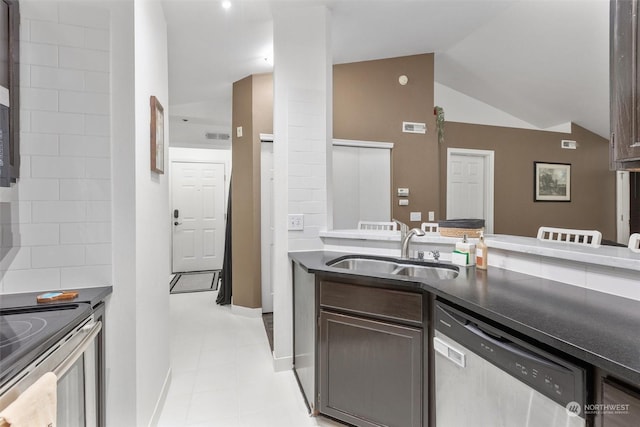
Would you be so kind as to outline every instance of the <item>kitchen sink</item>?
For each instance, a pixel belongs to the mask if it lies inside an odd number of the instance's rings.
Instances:
[[[440,264],[429,265],[423,264],[416,264],[402,260],[387,259],[374,257],[348,256],[328,262],[327,265],[332,267],[358,271],[369,273],[381,273],[390,274],[407,277],[426,279],[436,279],[443,280],[456,278],[459,272],[457,267]]]
[[[374,259],[360,258],[346,258],[333,263],[329,263],[330,266],[352,270],[362,270],[375,273],[385,273],[392,274],[398,267],[397,263],[390,261]]]
[[[395,274],[405,276],[432,279],[455,279],[458,275],[458,271],[453,268],[430,266],[407,265],[409,266],[399,266],[401,267],[392,273]]]

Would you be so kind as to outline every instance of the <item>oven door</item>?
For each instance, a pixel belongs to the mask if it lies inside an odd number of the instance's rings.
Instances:
[[[57,425],[68,427],[95,427],[101,424],[97,412],[99,391],[98,386],[99,373],[97,368],[98,358],[98,342],[97,338],[102,328],[102,322],[95,321],[91,315],[77,327],[16,376],[0,390],[0,409],[4,408],[16,399],[39,378],[47,372],[53,372],[58,377],[57,396]]]

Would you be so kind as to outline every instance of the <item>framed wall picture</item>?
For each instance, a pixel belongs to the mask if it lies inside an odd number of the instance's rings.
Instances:
[[[151,110],[150,139],[151,171],[156,172],[160,174],[164,174],[164,118],[163,107],[155,96],[150,96],[150,103]]]
[[[571,202],[571,164],[538,162],[534,162],[534,202],[544,201],[567,202]]]

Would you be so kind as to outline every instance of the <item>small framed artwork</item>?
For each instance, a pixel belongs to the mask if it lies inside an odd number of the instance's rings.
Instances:
[[[571,202],[571,164],[538,162],[534,162],[534,202],[544,201],[567,202]]]
[[[161,174],[164,174],[164,118],[163,107],[155,96],[150,96],[150,103],[151,110],[150,139],[151,171]]]

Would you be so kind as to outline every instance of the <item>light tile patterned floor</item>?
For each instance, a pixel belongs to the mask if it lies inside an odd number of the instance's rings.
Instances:
[[[310,418],[292,371],[274,373],[272,359],[262,319],[258,318],[248,318],[232,314],[229,306],[219,306],[214,302],[218,292],[200,292],[170,295],[172,381],[158,427],[293,427],[314,426],[333,427],[342,425],[322,417]]]

